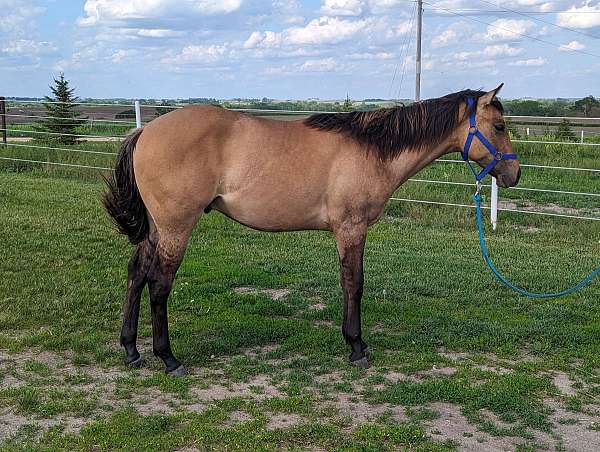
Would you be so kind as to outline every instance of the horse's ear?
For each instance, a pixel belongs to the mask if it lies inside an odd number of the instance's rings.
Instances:
[[[501,83],[497,88],[487,93],[480,97],[479,101],[479,105],[485,106],[490,104],[500,91],[504,85],[504,83]]]

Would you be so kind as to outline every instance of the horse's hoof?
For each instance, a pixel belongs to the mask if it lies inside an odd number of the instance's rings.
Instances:
[[[142,356],[138,356],[138,358],[132,361],[125,360],[125,364],[130,367],[135,368],[141,368],[145,363],[145,362]]]
[[[188,375],[187,371],[183,365],[180,365],[180,366],[173,370],[165,372],[170,376],[175,377],[182,377]]]
[[[351,364],[356,367],[364,369],[368,369],[371,365],[369,359],[365,356],[355,361],[351,361]]]

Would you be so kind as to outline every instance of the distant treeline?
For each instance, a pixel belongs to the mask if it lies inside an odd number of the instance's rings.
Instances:
[[[412,101],[406,100],[398,102],[392,100],[378,99],[352,100],[348,99],[340,101],[323,101],[316,99],[289,101],[280,101],[266,98],[258,99],[241,99],[221,100],[214,98],[191,98],[174,100],[166,99],[141,99],[142,104],[160,106],[159,114],[163,114],[171,110],[170,106],[193,104],[208,104],[221,106],[227,108],[271,110],[330,111],[369,110],[396,105],[408,105]],[[565,99],[518,99],[512,100],[502,99],[506,115],[535,116],[600,117],[600,100],[592,96],[588,96],[579,100]],[[131,105],[134,101],[126,99],[85,99],[80,102],[116,104],[114,105]],[[18,97],[9,99],[25,102],[38,99],[34,98]]]

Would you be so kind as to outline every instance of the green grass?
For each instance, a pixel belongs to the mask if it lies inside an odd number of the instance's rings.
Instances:
[[[267,374],[282,396],[268,398],[260,386],[251,386],[247,393],[264,396],[262,403],[230,399],[213,404],[202,414],[177,411],[167,415],[145,415],[133,410],[102,411],[101,393],[80,391],[96,382],[84,372],[89,365],[121,369],[117,341],[130,245],[114,231],[98,200],[103,188],[98,173],[16,164],[0,164],[0,240],[3,245],[0,266],[0,349],[15,352],[39,349],[70,352],[72,366],[59,381],[54,368],[32,357],[23,364],[24,386],[0,390],[0,405],[34,419],[76,415],[90,420],[80,433],[69,433],[57,427],[42,431],[27,426],[3,446],[8,449],[171,449],[188,446],[238,450],[315,447],[362,450],[396,449],[447,450],[457,446],[443,438],[430,438],[424,426],[438,417],[427,405],[434,402],[453,403],[484,433],[530,437],[532,431],[551,431],[550,412],[542,401],[556,396],[569,411],[582,411],[600,392],[600,378],[593,371],[600,367],[600,286],[597,282],[575,295],[556,300],[534,301],[520,298],[497,284],[481,262],[471,210],[391,203],[382,221],[370,229],[365,262],[366,281],[363,309],[365,337],[375,356],[370,376],[345,364],[347,350],[339,332],[341,318],[337,260],[333,238],[327,233],[313,232],[270,234],[248,230],[215,212],[205,216],[193,236],[169,303],[171,334],[175,354],[189,367],[220,371],[219,378],[194,376],[173,381],[160,373],[160,365],[151,363],[152,375],[131,374],[115,381],[115,395],[136,405],[133,396],[158,391],[174,402],[194,400],[193,390],[217,383],[228,387]],[[489,234],[493,259],[515,282],[537,291],[557,290],[573,283],[598,265],[600,224],[502,213],[500,230]],[[410,421],[398,423],[383,414],[379,420],[351,425],[326,404],[336,393],[357,396],[369,403],[405,407]],[[523,184],[600,192],[600,177],[533,170],[524,174]],[[590,149],[577,149],[567,162],[556,150],[538,154],[523,149],[524,161],[594,167],[597,161]],[[414,184],[401,188],[401,194],[415,199],[467,200],[469,191]],[[545,372],[559,368],[585,383],[577,396],[561,397]],[[468,180],[464,168],[439,163],[418,177]],[[236,295],[233,287],[290,288],[290,296],[276,302],[265,295]],[[384,377],[391,370],[412,376],[448,365],[458,368],[454,375],[422,377],[394,383]],[[292,413],[306,418],[305,423],[275,430],[265,428],[271,413]],[[140,325],[140,338],[150,338],[151,326],[145,297]],[[495,358],[512,372],[504,375],[477,368]],[[223,423],[234,410],[248,412],[251,420],[230,426]],[[456,363],[441,355],[441,349],[468,353],[469,359]],[[117,143],[85,143],[85,149],[116,149]],[[251,356],[243,354],[248,348],[275,345],[279,347]],[[497,426],[482,414],[489,411],[511,427]],[[317,383],[318,377],[334,372],[341,374],[331,383]],[[16,375],[11,369],[0,369],[0,380]],[[321,310],[306,309],[317,299],[326,307]],[[528,225],[540,228],[535,234],[522,232]],[[502,197],[521,196],[517,192],[503,190]],[[546,197],[534,195],[535,202],[546,203]],[[564,198],[565,206],[578,202]]]
[[[118,137],[126,135],[131,129],[135,128],[135,119],[126,124],[98,120],[92,123],[79,121],[75,122],[82,125],[77,126],[72,133],[78,135],[86,135],[97,136]],[[28,124],[7,124],[8,137],[31,137],[39,139],[41,138],[45,139],[52,136],[43,133],[39,133],[38,125],[34,123]]]

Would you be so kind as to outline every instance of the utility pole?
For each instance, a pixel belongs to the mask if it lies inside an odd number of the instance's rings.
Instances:
[[[7,143],[6,116],[5,97],[0,97],[0,123],[2,131],[2,141],[5,146]]]
[[[417,0],[417,43],[416,66],[416,78],[415,101],[419,102],[421,98],[421,63],[422,31],[422,24],[423,4],[423,0]]]

